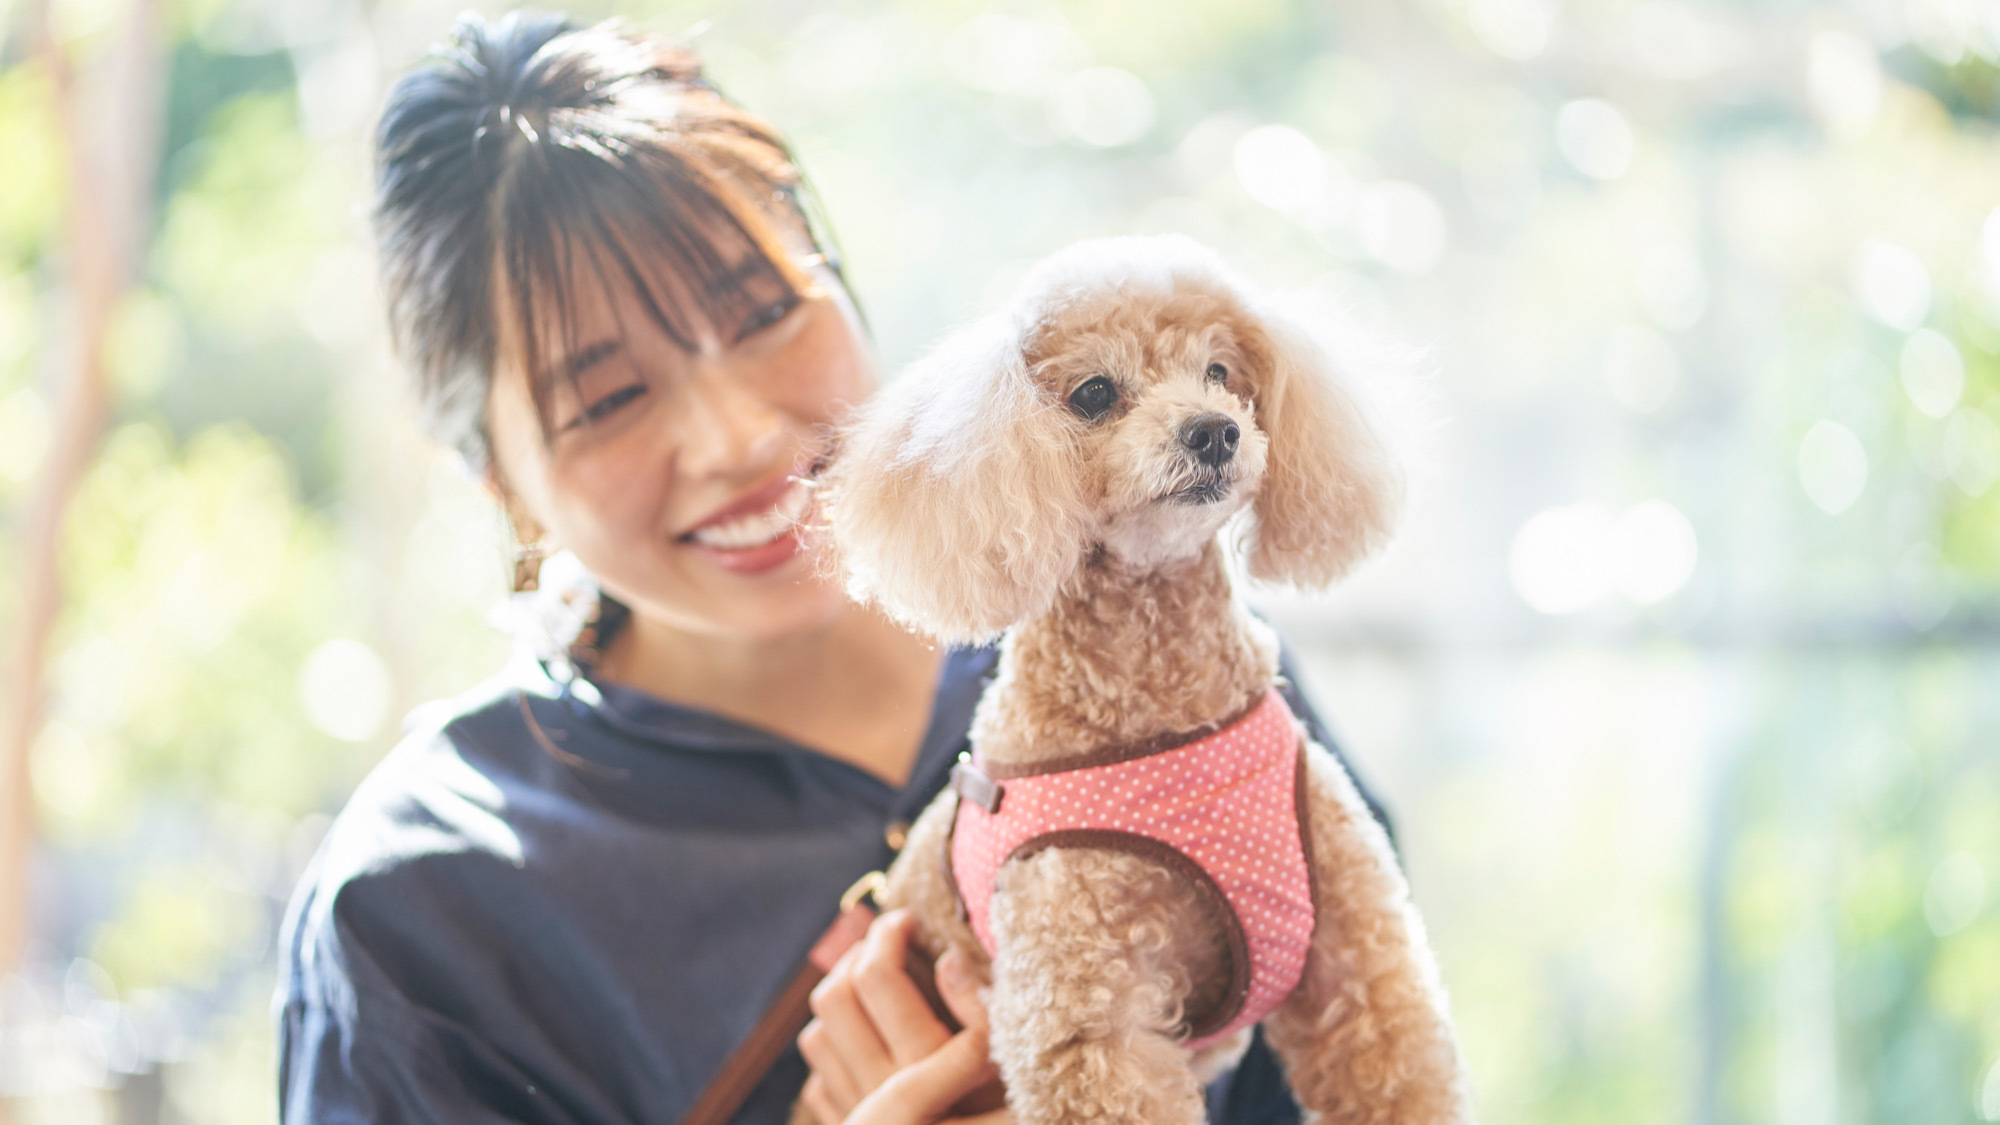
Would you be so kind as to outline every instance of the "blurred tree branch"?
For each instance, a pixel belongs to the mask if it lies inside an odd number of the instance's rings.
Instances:
[[[137,278],[146,245],[165,91],[166,65],[158,0],[134,0],[112,41],[79,71],[59,33],[50,0],[37,0],[30,14],[38,60],[46,71],[66,174],[68,204],[61,249],[69,284],[69,337],[56,366],[51,441],[20,525],[19,630],[6,680],[6,727],[0,734],[0,974],[18,965],[26,953],[29,924],[29,861],[35,833],[29,754],[43,724],[47,693],[46,666],[52,632],[63,600],[60,563],[62,531],[71,499],[92,461],[112,409],[105,368],[105,342],[120,300]]]

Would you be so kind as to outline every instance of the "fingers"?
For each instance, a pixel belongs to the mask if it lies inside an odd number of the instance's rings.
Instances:
[[[985,1007],[979,995],[979,980],[968,959],[962,952],[955,948],[946,951],[939,959],[936,966],[936,979],[940,995],[953,1015],[963,1027],[984,1029],[988,1027]]]
[[[905,968],[916,923],[905,912],[890,912],[875,921],[862,943],[844,954],[810,996],[815,1018],[799,1036],[799,1049],[814,1072],[800,1098],[822,1125],[923,1125],[936,1121],[962,1097],[995,1080],[996,1072],[988,1060],[985,1011],[979,999],[977,974],[962,955],[947,955],[939,964],[939,987],[947,1005],[968,1030],[954,1037],[940,1020]]]
[[[833,1034],[821,1019],[814,1019],[798,1036],[798,1051],[813,1070],[807,1085],[818,1085],[820,1101],[808,1104],[825,1125],[838,1125],[868,1091],[854,1081],[854,1076]]]
[[[987,1032],[982,1028],[969,1028],[952,1037],[928,1057],[902,1069],[857,1105],[846,1120],[846,1125],[931,1125],[941,1119],[956,1102],[996,1079],[997,1069],[990,1060]]]
[[[841,1125],[851,1105],[845,1106],[837,1105],[829,1094],[823,1076],[815,1072],[807,1081],[801,1093],[800,1101],[810,1112],[818,1125]]]
[[[849,1105],[881,1084],[897,1067],[856,991],[855,968],[864,946],[857,946],[842,957],[811,994],[810,1006],[815,1018],[798,1040],[802,1052],[815,1071],[826,1073],[834,1095]]]
[[[936,1052],[950,1037],[950,1032],[938,1018],[906,970],[906,959],[916,924],[906,911],[893,911],[880,917],[871,927],[852,970],[857,994],[896,1067],[905,1067]]]

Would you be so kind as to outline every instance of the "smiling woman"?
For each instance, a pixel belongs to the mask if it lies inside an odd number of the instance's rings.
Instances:
[[[490,33],[468,24],[440,65],[408,77],[382,120],[379,219],[395,334],[417,371],[433,430],[465,455],[506,499],[518,533],[545,551],[543,534],[578,555],[619,603],[647,610],[637,620],[701,632],[780,632],[839,603],[829,589],[798,581],[804,565],[795,531],[808,495],[795,480],[810,464],[832,412],[862,396],[871,385],[864,345],[834,257],[817,243],[796,165],[773,130],[719,96],[688,53],[604,30],[568,30],[556,21],[510,19]],[[790,598],[739,588],[747,576],[783,583]]]
[[[829,429],[876,383],[865,331],[789,151],[771,128],[720,97],[689,53],[611,28],[577,28],[559,18],[511,16],[493,23],[467,16],[449,46],[395,88],[379,130],[377,227],[394,331],[434,436],[458,449],[507,513],[532,560],[562,550],[588,572],[579,639],[566,654],[537,649],[465,696],[425,708],[340,814],[296,894],[287,920],[281,999],[281,1098],[285,1120],[680,1121],[773,1004],[857,877],[888,864],[907,824],[943,785],[995,660],[991,647],[942,652],[846,596],[814,569],[799,540]],[[893,921],[817,996],[814,1031],[744,1089],[738,1122],[779,1122],[799,1095],[825,1123],[930,1122],[989,1079],[977,997],[947,986],[954,1016],[972,1030],[952,1034],[909,979]],[[1214,1096],[1248,1114],[1292,1109],[1268,1056],[1258,1051]],[[885,1094],[915,1085],[937,1095],[933,1111]]]

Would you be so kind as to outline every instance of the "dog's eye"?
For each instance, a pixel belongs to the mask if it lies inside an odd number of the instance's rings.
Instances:
[[[1226,367],[1220,363],[1211,363],[1206,370],[1206,376],[1211,382],[1220,383],[1226,382],[1228,372]]]
[[[1107,377],[1100,375],[1089,379],[1072,391],[1068,399],[1071,409],[1080,416],[1093,421],[1103,416],[1117,402],[1118,394],[1116,387]]]

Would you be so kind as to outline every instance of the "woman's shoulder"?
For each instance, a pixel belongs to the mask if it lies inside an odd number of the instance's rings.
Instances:
[[[528,1060],[543,1089],[578,1058],[576,1036],[550,1033],[544,1025],[613,1029],[589,1056],[616,1070],[577,1087],[622,1083],[634,1075],[706,1075],[750,1028],[836,912],[841,891],[891,858],[883,829],[917,793],[897,791],[835,759],[659,701],[592,696],[586,682],[555,689],[532,678],[502,678],[414,714],[401,743],[368,776],[336,819],[293,899],[280,952],[284,1056],[304,1069],[312,1059],[344,1059],[344,1044],[484,1039],[509,1060]],[[970,667],[956,667],[936,725],[936,787],[955,752],[979,684]],[[671,1121],[694,1089],[633,1094]]]
[[[531,760],[528,750],[533,744],[529,722],[535,697],[549,695],[548,684],[515,661],[462,693],[421,705],[408,714],[395,746],[365,774],[333,821],[320,851],[338,867],[375,867],[366,854],[398,843],[419,854],[455,843],[492,845],[477,818],[506,815],[506,788]]]
[[[672,955],[675,919],[700,917],[688,904],[713,892],[683,877],[690,837],[619,803],[615,782],[593,786],[587,760],[561,756],[585,725],[564,693],[512,667],[471,690],[414,711],[398,744],[368,773],[333,822],[291,899],[280,949],[278,1013],[288,1119],[314,1119],[351,1106],[358,1118],[401,1115],[470,1120],[478,1106],[512,1105],[541,1091],[584,1105],[617,1090],[643,1104],[678,1104],[672,1068],[705,1019],[729,1012],[724,1003],[692,993],[702,982]],[[714,974],[749,994],[765,986],[757,974],[781,972],[792,952],[776,948],[737,974]],[[452,1110],[419,1116],[410,1106],[435,1102]]]
[[[366,776],[337,815],[293,896],[283,946],[290,983],[310,991],[317,981],[387,974],[400,986],[435,978],[424,952],[471,945],[538,944],[557,926],[569,927],[563,938],[603,949],[619,945],[635,913],[708,918],[715,933],[735,919],[749,926],[798,909],[800,933],[825,921],[809,915],[882,857],[883,824],[902,815],[900,794],[850,767],[753,727],[585,678],[559,681],[531,656],[460,695],[415,709],[400,741]],[[942,706],[929,757],[947,765],[961,740],[979,685],[970,665],[955,661]]]
[[[338,969],[335,978],[353,977],[342,934],[357,912],[394,914],[393,904],[409,904],[408,886],[431,881],[430,867],[482,857],[506,864],[516,849],[506,828],[508,775],[517,772],[512,745],[520,740],[513,726],[526,729],[517,712],[524,687],[519,671],[510,667],[457,696],[428,703],[412,712],[396,745],[365,775],[333,819],[294,892],[286,923],[287,952],[293,973],[319,966]]]

